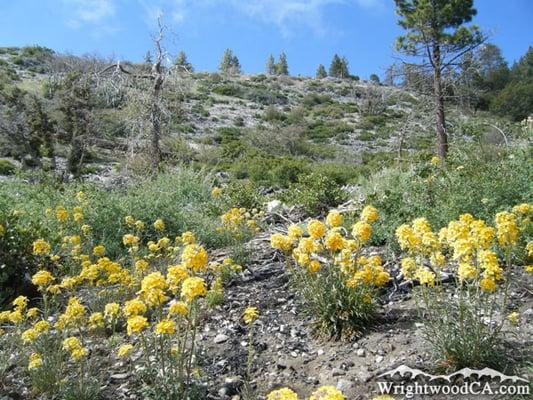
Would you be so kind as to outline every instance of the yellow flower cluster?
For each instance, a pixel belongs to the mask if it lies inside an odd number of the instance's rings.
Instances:
[[[165,357],[181,352],[180,357],[187,357],[190,350],[183,346],[185,341],[191,341],[190,331],[196,328],[203,303],[196,300],[205,296],[209,290],[223,291],[224,274],[242,269],[231,260],[209,263],[207,251],[197,242],[193,232],[184,232],[173,240],[161,236],[151,242],[143,233],[144,223],[130,215],[124,218],[126,225],[132,229],[121,238],[131,256],[116,260],[106,257],[106,247],[93,239],[90,225],[83,225],[83,210],[80,203],[85,204],[84,195],[79,195],[80,206],[68,210],[62,206],[47,211],[47,215],[59,222],[62,241],[57,248],[43,239],[35,240],[32,251],[35,255],[47,257],[45,261],[52,264],[53,271],[75,271],[71,274],[55,278],[47,269],[41,269],[32,276],[32,283],[37,286],[43,297],[43,312],[36,308],[28,308],[28,298],[20,296],[13,300],[13,310],[0,312],[0,324],[9,323],[13,325],[22,343],[30,350],[40,349],[44,342],[42,337],[52,336],[66,338],[60,344],[73,361],[79,361],[89,356],[89,352],[80,339],[84,335],[102,334],[107,327],[113,332],[124,327],[128,335],[142,335],[145,340],[149,336],[157,335],[169,346],[165,351]],[[83,298],[114,299],[99,309],[93,309],[95,303],[91,302],[90,311],[83,303],[80,297],[66,296],[68,300],[61,312],[51,316],[51,311],[57,306],[62,306],[63,297],[57,295],[62,292],[72,292],[77,289],[82,289]],[[35,370],[47,362],[42,354],[28,352],[28,369]],[[125,343],[117,350],[118,357],[126,357],[134,350],[131,344]],[[160,233],[166,230],[164,220],[157,218],[152,227]],[[250,227],[248,212],[243,213],[245,227]],[[247,320],[256,320],[257,314],[248,312]],[[154,350],[141,343],[144,352],[148,353]],[[49,322],[40,315],[50,318]],[[211,282],[210,288],[205,281]]]
[[[41,287],[39,288],[44,288],[50,284],[54,279],[51,273],[45,270],[41,270],[32,276],[32,283],[35,285]]]
[[[87,356],[88,352],[86,348],[84,348],[81,342],[77,337],[72,336],[67,338],[63,342],[63,349],[69,352],[71,357],[74,361],[78,361]]]
[[[42,366],[43,365],[43,361],[42,356],[38,353],[32,353],[29,358],[28,369],[30,371],[38,368]]]
[[[86,319],[86,310],[78,297],[71,297],[68,301],[67,307],[63,313],[59,316],[57,321],[55,325],[60,330],[68,328],[79,328],[85,323]]]
[[[259,313],[257,307],[247,307],[244,312],[243,315],[243,319],[246,324],[250,325],[254,323],[257,319],[259,317]]]
[[[503,269],[500,264],[495,247],[496,242],[505,253],[517,244],[521,231],[529,224],[533,208],[528,203],[513,207],[512,212],[499,212],[495,218],[495,227],[488,226],[485,221],[476,219],[470,214],[463,214],[457,220],[449,222],[447,226],[439,231],[438,235],[434,233],[427,220],[420,218],[413,221],[411,225],[406,224],[397,228],[396,235],[401,248],[410,255],[401,260],[401,269],[405,279],[417,279],[423,284],[433,286],[438,277],[434,268],[443,267],[446,263],[445,253],[450,254],[449,267],[453,269],[460,282],[477,285],[485,292],[494,292],[497,288],[497,283],[502,280]]]
[[[320,387],[315,391],[312,394],[309,398],[309,400],[346,400],[346,398],[340,390],[333,386],[326,385]],[[273,391],[268,394],[267,400],[298,400],[298,396],[295,392],[288,388],[282,388]]]
[[[346,284],[353,287],[362,284],[371,285],[379,287],[387,283],[391,276],[383,269],[380,256],[366,257],[358,255],[362,245],[370,239],[372,232],[372,223],[378,219],[378,212],[374,207],[368,206],[363,209],[360,220],[355,223],[352,228],[352,238],[346,237],[345,230],[341,227],[343,220],[342,215],[337,211],[333,210],[326,216],[326,224],[316,219],[308,222],[306,229],[309,236],[304,236],[304,230],[297,225],[289,226],[287,235],[276,233],[271,236],[271,246],[286,253],[292,252],[292,257],[298,266],[306,268],[311,273],[315,273],[320,270],[324,263],[332,267],[339,267],[346,275]]]
[[[221,216],[222,227],[218,230],[230,232],[238,238],[246,231],[259,232],[260,228],[257,224],[257,219],[263,215],[256,209],[248,210],[245,208],[232,208]]]
[[[214,187],[211,192],[211,195],[216,198],[217,197],[219,197],[222,193],[222,189],[218,187]]]
[[[36,255],[46,255],[50,253],[51,248],[50,244],[46,241],[42,239],[39,239],[33,242],[33,254]]]

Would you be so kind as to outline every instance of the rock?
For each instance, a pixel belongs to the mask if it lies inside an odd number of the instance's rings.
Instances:
[[[378,363],[381,363],[384,359],[384,357],[380,355],[378,355],[375,360],[377,364]]]
[[[214,339],[214,343],[219,344],[226,342],[229,338],[227,335],[223,334],[217,334]]]
[[[333,377],[338,376],[342,376],[346,375],[346,372],[343,370],[339,368],[333,368],[332,373],[332,375]]]
[[[110,376],[110,379],[113,380],[122,380],[126,379],[131,375],[128,373],[117,373],[119,374],[114,374]]]
[[[366,353],[364,349],[358,349],[356,353],[357,356],[361,357],[365,357]]]
[[[355,389],[355,383],[350,380],[343,378],[342,378],[338,380],[336,387],[346,396],[351,396],[348,398],[352,398],[351,394]]]
[[[281,201],[276,199],[266,203],[266,209],[267,213],[271,213],[279,211],[282,207],[283,205]]]

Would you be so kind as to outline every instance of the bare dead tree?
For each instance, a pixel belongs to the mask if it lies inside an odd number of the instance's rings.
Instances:
[[[130,93],[130,99],[134,99],[135,104],[131,104],[133,108],[140,106],[150,123],[150,163],[152,171],[158,171],[162,160],[161,141],[162,137],[163,121],[168,111],[164,105],[163,97],[165,86],[172,83],[173,78],[183,77],[184,72],[182,68],[178,74],[173,65],[168,65],[168,53],[163,44],[167,29],[160,16],[157,21],[158,25],[157,33],[152,38],[155,52],[150,70],[139,68],[135,69],[131,66],[126,66],[119,61],[110,65],[99,71],[99,76],[109,76],[108,80],[114,82],[110,85],[117,89],[127,87]],[[144,121],[138,121],[139,130],[143,131],[145,127]]]

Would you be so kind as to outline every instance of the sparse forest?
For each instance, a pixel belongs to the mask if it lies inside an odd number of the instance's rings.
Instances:
[[[176,46],[162,16],[142,62],[64,54],[42,46],[0,47],[0,399],[347,400],[354,399],[399,400],[406,394],[376,391],[384,373],[405,364],[440,377],[465,370],[489,368],[523,379],[522,392],[502,399],[528,399],[533,371],[531,348],[533,328],[533,151],[533,46],[511,66],[477,21],[473,0],[394,0],[402,32],[395,44],[399,57],[382,73],[359,76],[357,63],[338,53],[313,65],[313,77],[293,76],[291,52],[264,55],[261,74],[248,74],[231,47],[217,56],[218,72],[201,72],[187,53]],[[451,398],[443,392],[430,398],[440,400]]]

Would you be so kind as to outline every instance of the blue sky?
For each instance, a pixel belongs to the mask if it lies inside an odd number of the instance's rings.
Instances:
[[[157,14],[162,12],[166,23],[172,32],[167,43],[168,48],[174,55],[182,48],[198,71],[215,71],[225,48],[232,48],[239,58],[245,72],[252,73],[264,72],[267,55],[286,51],[291,74],[313,75],[320,62],[328,66],[334,52],[345,55],[350,63],[350,71],[364,78],[374,72],[382,75],[385,68],[393,62],[393,45],[395,37],[401,33],[394,10],[394,0],[0,0],[0,46],[44,45],[58,51],[76,54],[95,53],[100,55],[139,61],[150,47],[150,32],[154,33]],[[475,0],[478,14],[474,21],[491,35],[491,41],[500,46],[506,59],[511,63],[524,54],[533,41],[533,0]]]

